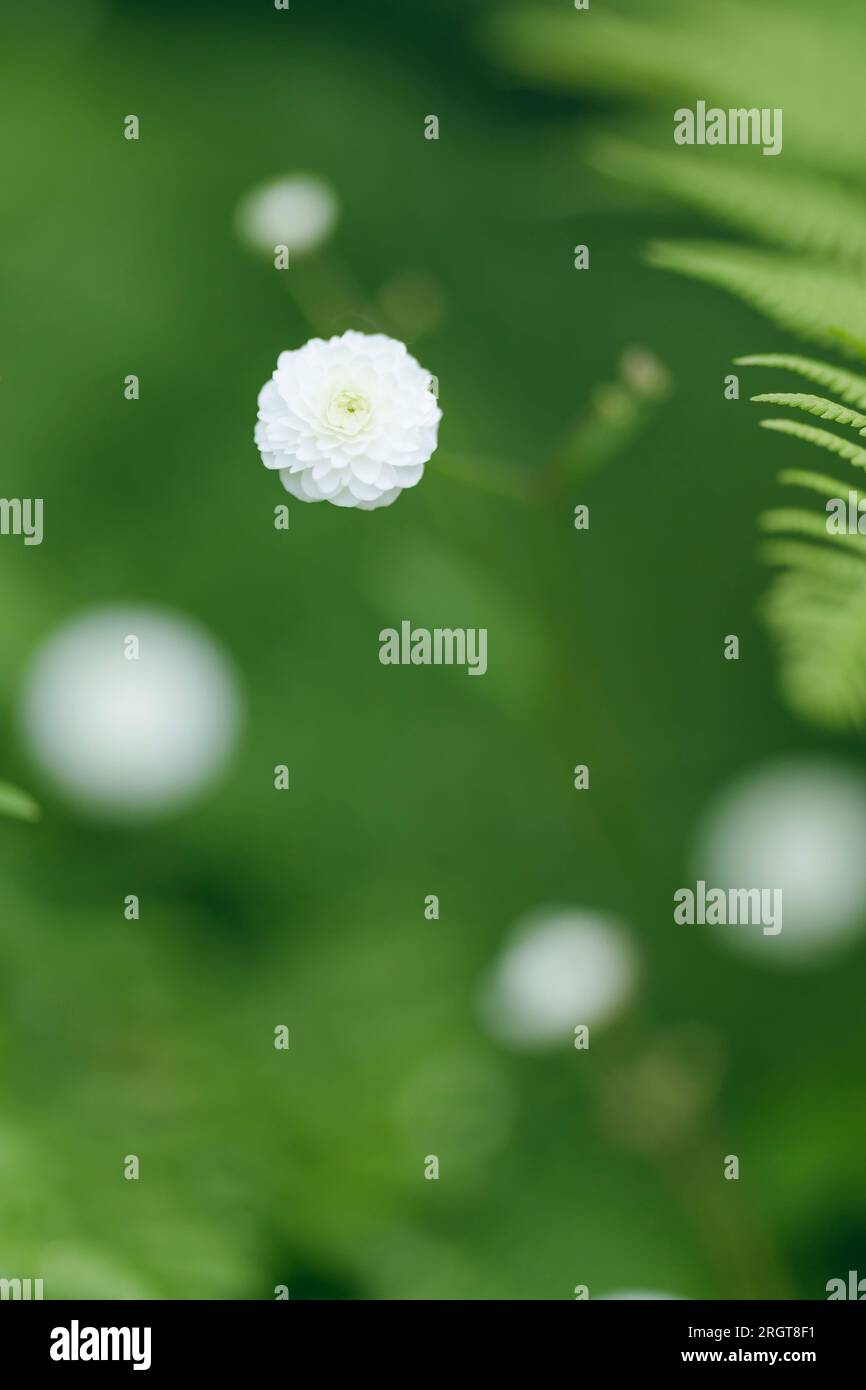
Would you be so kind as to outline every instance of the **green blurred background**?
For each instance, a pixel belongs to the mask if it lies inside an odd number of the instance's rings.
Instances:
[[[3,775],[44,799],[41,824],[0,823],[0,1275],[45,1277],[47,1297],[268,1298],[284,1283],[294,1299],[546,1299],[640,1287],[692,1297],[824,1297],[824,1283],[864,1258],[863,945],[786,972],[728,952],[709,931],[672,926],[672,891],[695,876],[688,857],[693,823],[721,785],[769,755],[826,752],[862,769],[862,742],[822,735],[795,721],[779,700],[772,651],[754,612],[766,579],[755,557],[755,516],[777,492],[752,408],[721,400],[732,356],[792,344],[730,298],[644,266],[647,239],[706,232],[705,219],[591,173],[579,154],[584,133],[617,125],[630,96],[545,89],[510,74],[485,45],[481,22],[500,6],[457,0],[294,0],[288,14],[260,4],[32,4],[3,16],[0,67],[3,495],[45,497],[45,544],[1,540]],[[392,507],[370,514],[293,503],[261,466],[252,442],[256,394],[280,352],[312,334],[284,278],[238,243],[233,220],[239,199],[261,181],[301,168],[330,182],[343,206],[334,246],[371,297],[402,271],[423,272],[442,300],[440,319],[410,347],[440,382],[442,465]],[[19,740],[15,705],[32,652],[66,618],[104,601],[141,601],[197,618],[229,651],[243,680],[246,726],[228,776],[184,814],[134,827],[93,822],[42,788]],[[611,912],[627,924],[642,965],[637,1000],[585,1053],[508,1051],[478,1022],[477,993],[515,920],[551,902]],[[524,505],[463,484],[444,470],[449,456],[477,455],[534,477],[638,343],[666,364],[674,388],[612,459],[549,504]],[[489,674],[381,668],[377,631],[401,621],[489,628]],[[720,659],[724,634],[740,634],[740,663]],[[740,1183],[720,1179],[726,1153],[741,1155]],[[591,766],[591,792],[572,790],[576,762]],[[124,1154],[141,1156],[141,1181],[122,1180]],[[291,531],[273,530],[273,507],[290,502]],[[123,400],[122,377],[140,374],[141,401]],[[122,920],[128,892],[141,895],[142,921]],[[291,766],[291,792],[273,791],[276,763]],[[591,272],[574,272],[573,247],[591,246]],[[591,530],[573,531],[575,503],[591,506]],[[273,1050],[273,1026],[291,1026],[291,1051]],[[441,1181],[423,1181],[425,1154],[440,1155]],[[128,112],[141,116],[140,142],[121,138]],[[426,114],[440,116],[440,141],[423,140]],[[428,893],[441,896],[441,920],[423,918]],[[366,327],[348,312],[323,328]]]

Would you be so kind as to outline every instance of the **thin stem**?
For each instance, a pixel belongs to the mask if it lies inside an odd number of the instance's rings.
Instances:
[[[383,317],[368,300],[349,267],[332,248],[323,248],[315,254],[305,258],[281,273],[285,287],[294,300],[315,336],[328,336],[345,330],[347,322],[361,325],[364,331],[377,332],[388,329]]]
[[[511,465],[473,455],[445,451],[435,453],[428,466],[432,471],[476,489],[507,500],[528,503],[535,502],[531,478],[525,477]]]

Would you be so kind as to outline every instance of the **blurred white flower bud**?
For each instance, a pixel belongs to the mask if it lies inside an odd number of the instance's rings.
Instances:
[[[747,772],[715,796],[699,823],[692,860],[696,875],[715,887],[781,889],[782,930],[775,936],[737,926],[713,928],[713,939],[760,954],[769,964],[808,962],[833,950],[866,926],[866,780],[862,773],[828,758],[793,757],[774,761]]]
[[[631,995],[637,976],[636,956],[629,940],[619,926],[602,915],[568,908],[542,911],[520,921],[483,986],[479,1003],[483,1021],[494,1036],[515,1047],[555,1046],[570,1036],[577,1025],[602,1023],[619,1011]]]
[[[622,379],[637,395],[650,399],[657,399],[666,395],[670,387],[670,373],[660,360],[648,349],[636,346],[625,348],[620,361],[620,368]]]
[[[77,805],[98,812],[132,817],[157,813],[189,799],[219,775],[235,742],[241,705],[231,665],[207,633],[192,622],[148,608],[109,607],[91,610],[65,624],[38,650],[27,675],[21,709],[23,733],[32,756],[49,781]]]
[[[296,174],[275,179],[253,189],[242,198],[236,211],[236,227],[239,236],[252,250],[272,256],[277,245],[286,245],[290,253],[303,254],[313,251],[331,235],[339,216],[339,201],[332,187],[314,175]]]

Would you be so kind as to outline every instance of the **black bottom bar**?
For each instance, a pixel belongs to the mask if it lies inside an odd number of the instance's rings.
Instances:
[[[471,1327],[445,1305],[421,1305],[400,1313],[400,1336],[392,1318],[383,1324],[372,1307],[364,1318],[353,1312],[315,1310],[310,1302],[7,1302],[0,1306],[0,1327],[5,1365],[17,1364],[18,1375],[48,1371],[59,1376],[137,1373],[156,1381],[190,1370],[199,1378],[249,1372],[250,1366],[299,1366],[298,1356],[314,1357],[320,1370],[344,1358],[360,1373],[389,1366],[414,1380],[417,1370],[427,1380],[440,1359],[444,1376],[483,1353],[487,1374],[501,1354],[513,1368],[515,1347],[534,1357],[542,1347],[545,1363],[561,1352],[573,1366],[650,1371],[681,1367],[759,1365],[772,1369],[798,1364],[825,1373],[857,1364],[865,1323],[858,1309],[842,1302],[754,1302],[610,1301],[574,1302],[556,1315],[546,1314],[542,1344],[538,1344],[538,1312],[527,1316],[509,1310],[507,1330],[486,1325],[490,1313],[473,1304]],[[404,1338],[407,1330],[423,1349],[419,1367],[408,1365]],[[475,1352],[458,1353],[452,1337],[467,1338]]]

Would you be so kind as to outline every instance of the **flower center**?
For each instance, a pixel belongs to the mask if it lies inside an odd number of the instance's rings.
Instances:
[[[371,415],[371,408],[367,399],[357,389],[346,387],[336,392],[330,401],[327,411],[328,424],[346,434],[354,435],[360,432],[367,424]]]

